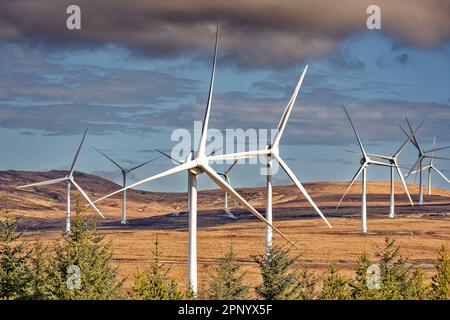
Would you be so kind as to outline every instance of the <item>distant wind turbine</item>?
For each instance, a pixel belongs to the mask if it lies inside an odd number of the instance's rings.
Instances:
[[[429,150],[423,150],[423,149],[414,133],[411,142],[419,152],[417,161],[413,165],[407,175],[406,179],[411,175],[414,170],[418,170],[419,180],[419,206],[423,205],[423,161],[426,159],[435,159],[450,160],[450,158],[447,158],[434,155],[438,151],[450,148],[450,146],[436,148],[434,147]],[[407,117],[406,119],[410,133],[413,133],[412,127],[410,122]],[[401,127],[400,127],[407,136],[409,134]]]
[[[237,164],[238,160],[236,160],[223,172],[218,172],[219,175],[223,177],[223,178],[228,184],[232,185],[231,182],[229,175],[230,172],[236,164]],[[231,212],[228,207],[228,194],[229,193],[225,192],[224,197],[224,210],[227,215],[231,218],[235,219],[236,218]],[[236,200],[234,200],[234,203],[237,204]]]
[[[361,232],[366,234],[367,230],[367,203],[366,199],[367,181],[367,168],[371,165],[381,166],[388,167],[396,167],[399,171],[398,165],[395,165],[374,160],[371,159],[370,155],[366,152],[361,139],[357,131],[345,106],[343,106],[344,111],[348,119],[356,137],[358,144],[360,148],[362,157],[360,161],[361,165],[354,176],[349,185],[347,189],[341,198],[336,208],[338,208],[358,177],[361,175],[362,185],[362,193],[361,216]],[[406,192],[408,193],[406,185],[402,178]]]
[[[82,188],[78,185],[74,179],[73,174],[75,169],[75,165],[87,133],[88,129],[86,129],[83,136],[80,144],[76,152],[74,159],[68,172],[65,177],[25,185],[16,187],[20,189],[41,186],[50,185],[65,182],[67,183],[67,201],[66,222],[65,231],[68,235],[70,233],[71,223],[71,217],[70,219],[71,211],[71,197],[70,199],[71,183],[75,186],[81,194],[86,200],[96,211],[103,219],[105,218],[98,208],[94,204]]]
[[[432,180],[432,172],[434,171],[440,175],[447,183],[450,183],[450,180],[443,174],[444,173],[435,167],[434,162],[434,158],[430,158],[429,164],[421,169],[422,170],[415,170],[411,172],[411,175],[417,174],[419,171],[423,171],[427,170],[428,178],[428,196],[431,196]],[[436,138],[437,137],[434,137],[433,144],[433,149],[435,148]],[[432,155],[433,157],[435,153],[433,151]]]
[[[120,165],[110,157],[100,150],[92,146],[91,146],[93,149],[102,155],[107,159],[110,161],[120,169],[122,174],[123,180],[123,185],[124,189],[127,185],[127,178],[128,174],[135,170],[144,166],[160,158],[160,157],[155,158],[135,166],[130,168],[126,168]],[[121,224],[127,224],[127,195],[125,190],[123,193],[122,214],[121,220]]]

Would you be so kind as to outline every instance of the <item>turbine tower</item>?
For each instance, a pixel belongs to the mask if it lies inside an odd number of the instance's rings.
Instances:
[[[71,198],[70,196],[71,186],[72,183],[76,188],[86,200],[104,220],[105,217],[103,215],[94,204],[89,197],[85,192],[76,182],[73,175],[78,157],[87,133],[88,129],[86,129],[69,170],[65,176],[61,178],[49,180],[44,181],[25,185],[17,187],[18,189],[33,187],[49,185],[66,182],[67,186],[67,200],[66,221],[65,230],[66,234],[70,234],[71,222]]]
[[[270,227],[282,237],[295,247],[295,246],[288,238],[269,222],[234,189],[225,181],[221,177],[210,165],[212,157],[205,154],[208,127],[211,107],[213,86],[215,73],[218,41],[218,25],[217,27],[214,55],[212,67],[212,71],[209,91],[199,144],[196,152],[192,152],[187,156],[186,161],[173,168],[158,174],[139,181],[124,188],[107,195],[95,201],[95,203],[111,196],[142,184],[148,182],[180,172],[188,171],[188,197],[189,225],[189,231],[188,272],[188,285],[195,295],[197,292],[197,176],[205,172],[211,180],[218,186],[241,204],[261,221]]]
[[[110,157],[100,150],[92,146],[91,146],[93,149],[102,155],[120,169],[122,174],[123,180],[123,185],[124,189],[127,185],[127,177],[129,173],[150,163],[160,158],[160,157],[155,158],[140,164],[131,168],[126,168],[120,165]],[[121,224],[127,224],[127,207],[126,202],[127,198],[126,191],[124,191],[123,194],[122,207],[122,211]]]
[[[431,196],[432,180],[432,174],[433,170],[441,176],[446,182],[450,184],[450,180],[443,174],[444,173],[435,167],[434,162],[434,158],[430,158],[429,164],[421,169],[422,170],[415,170],[411,172],[411,175],[417,174],[420,171],[427,171],[428,183],[428,196]],[[434,137],[433,144],[433,148],[435,148],[436,138],[437,137]],[[434,153],[433,151],[432,156],[434,156],[435,152]]]
[[[229,175],[229,173],[237,163],[238,161],[239,160],[235,160],[228,168],[228,169],[223,172],[218,172],[219,175],[223,177],[223,178],[228,184],[232,185],[231,182]],[[227,215],[231,218],[235,219],[236,218],[231,212],[228,207],[228,194],[226,191],[224,194],[224,210]],[[237,204],[237,203],[234,199],[234,203]]]
[[[424,150],[421,146],[412,129],[410,121],[406,118],[409,130],[412,133],[413,137],[411,141],[412,143],[419,152],[417,161],[413,165],[407,175],[406,180],[412,173],[417,168],[419,176],[419,195],[418,193],[419,201],[418,200],[419,206],[423,206],[423,161],[427,159],[435,159],[450,160],[450,158],[447,158],[434,155],[436,151],[442,150],[450,148],[450,146],[436,148],[434,147],[429,150]],[[401,127],[400,127],[405,134],[408,135],[406,131]]]
[[[367,168],[371,165],[381,166],[388,167],[396,167],[394,165],[387,163],[376,161],[371,159],[370,155],[366,152],[359,135],[357,131],[345,106],[342,106],[345,112],[356,137],[362,156],[360,161],[361,165],[354,176],[345,192],[341,198],[336,208],[337,210],[340,205],[357,178],[361,175],[362,189],[362,196],[361,219],[361,232],[366,234],[367,230],[367,203],[366,199],[367,175]],[[405,189],[408,193],[405,182],[404,184]]]
[[[308,66],[306,66],[288,103],[283,112],[277,128],[276,134],[271,144],[266,146],[266,148],[262,150],[250,151],[211,156],[210,159],[215,160],[238,160],[259,157],[265,157],[267,161],[266,182],[267,193],[266,200],[266,220],[271,223],[273,222],[272,209],[272,187],[273,161],[276,160],[280,165],[288,176],[301,192],[315,210],[331,229],[332,228],[328,221],[314,202],[300,181],[286,163],[280,156],[279,147],[280,141],[292,110],[302,83],[308,68]],[[272,230],[270,225],[267,225],[265,232],[265,248],[267,254],[272,244]]]

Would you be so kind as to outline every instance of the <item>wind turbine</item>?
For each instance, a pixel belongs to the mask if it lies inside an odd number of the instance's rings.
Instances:
[[[195,295],[197,292],[197,176],[205,172],[213,182],[232,197],[240,203],[249,211],[265,224],[269,226],[291,244],[295,246],[289,239],[268,221],[225,181],[221,177],[209,164],[212,160],[213,156],[207,156],[205,152],[212,97],[213,86],[215,74],[218,42],[218,26],[217,26],[214,55],[212,66],[212,71],[209,91],[206,109],[202,126],[202,130],[198,147],[196,152],[192,152],[187,156],[186,161],[173,168],[158,174],[139,181],[124,188],[107,195],[95,201],[97,202],[128,189],[133,188],[144,183],[149,182],[167,176],[184,171],[188,171],[188,200],[189,222],[189,231],[188,272],[188,285]]]
[[[406,194],[412,206],[414,206],[413,202],[408,189],[403,175],[401,171],[401,167],[398,162],[398,158],[401,152],[403,151],[407,144],[412,138],[415,133],[419,130],[422,125],[424,121],[423,120],[413,133],[410,134],[392,156],[386,156],[377,154],[367,153],[369,157],[380,159],[388,161],[391,165],[390,170],[390,207],[389,218],[396,218],[395,209],[395,173],[396,171],[401,180]]]
[[[414,133],[411,142],[419,152],[417,161],[414,163],[406,177],[407,179],[411,175],[413,171],[417,168],[419,176],[419,206],[423,205],[423,161],[426,159],[435,159],[450,160],[450,158],[447,158],[434,155],[436,151],[442,150],[450,148],[450,146],[436,148],[434,147],[429,150],[423,150],[418,140]],[[406,119],[410,132],[413,132],[412,127],[407,117]],[[406,131],[401,127],[400,127],[405,134],[408,135]]]
[[[232,185],[231,182],[229,175],[229,173],[236,164],[237,164],[238,160],[235,160],[228,168],[228,169],[223,172],[218,172],[219,175],[223,177],[223,178],[228,184]],[[224,210],[230,218],[236,219],[236,218],[231,212],[228,208],[228,194],[229,193],[225,192],[224,197]],[[234,200],[234,203],[237,204],[236,200]]]
[[[439,169],[438,170],[434,164],[434,158],[430,158],[429,164],[421,169],[422,170],[415,170],[411,172],[411,175],[417,174],[419,171],[423,171],[427,170],[428,184],[428,196],[431,196],[431,189],[432,185],[431,180],[432,171],[434,170],[437,173],[448,183],[450,183],[450,181]],[[434,137],[433,144],[433,148],[435,148],[436,141],[436,137]],[[435,152],[434,153],[433,151],[432,156],[434,156]]]
[[[307,70],[309,66],[306,66],[288,103],[283,112],[277,128],[276,133],[271,145],[267,145],[265,149],[261,150],[250,151],[211,156],[210,160],[238,160],[264,156],[267,160],[266,183],[267,192],[266,201],[266,220],[271,223],[273,222],[272,207],[272,187],[273,165],[273,161],[276,160],[288,176],[306,198],[310,204],[331,229],[332,228],[328,221],[314,202],[300,181],[289,167],[285,161],[281,158],[279,150],[279,144],[288,120]],[[265,248],[267,254],[272,244],[272,229],[270,225],[267,225],[265,232]]]
[[[371,158],[369,154],[365,150],[359,135],[357,131],[345,106],[343,108],[353,130],[360,148],[362,157],[360,161],[361,165],[354,176],[349,185],[347,189],[340,200],[336,208],[337,210],[341,203],[352,186],[361,173],[362,189],[362,196],[361,219],[361,232],[366,234],[367,230],[367,203],[366,199],[367,175],[367,168],[371,165],[381,166],[388,167],[397,167],[398,170],[398,164],[397,166],[390,164],[373,160]],[[404,184],[405,190],[407,190],[405,182]]]
[[[88,129],[86,129],[83,136],[80,144],[76,152],[75,156],[68,172],[64,177],[25,185],[17,187],[19,189],[32,187],[49,185],[56,184],[62,182],[66,182],[67,186],[67,200],[66,223],[65,230],[66,234],[70,234],[71,222],[70,216],[71,214],[71,196],[70,198],[71,184],[72,184],[76,187],[81,194],[86,200],[96,211],[104,220],[105,218],[103,215],[94,204],[89,197],[82,188],[78,185],[74,179],[73,174],[75,169],[75,165],[87,133]]]
[[[140,164],[131,168],[126,168],[120,165],[110,157],[100,150],[92,146],[91,146],[93,149],[102,155],[107,159],[110,161],[120,169],[122,174],[123,180],[123,187],[126,187],[127,183],[127,177],[129,173],[154,161],[160,158],[160,157],[155,158]],[[126,191],[123,192],[122,214],[121,220],[121,224],[127,224],[127,216],[126,195]]]

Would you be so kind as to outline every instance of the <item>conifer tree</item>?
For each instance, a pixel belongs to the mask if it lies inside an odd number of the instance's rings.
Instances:
[[[379,293],[377,288],[369,288],[367,281],[368,277],[367,271],[372,264],[370,258],[365,251],[358,259],[357,261],[355,273],[355,279],[349,282],[350,287],[351,298],[356,300],[360,300],[377,299]]]
[[[257,295],[261,298],[267,300],[276,300],[295,299],[297,296],[298,283],[295,272],[290,271],[291,268],[298,259],[298,257],[291,258],[289,255],[289,251],[277,246],[271,246],[267,253],[262,255],[253,257],[255,262],[257,263],[262,277],[262,283],[255,288]]]
[[[50,269],[50,277],[52,281],[51,295],[53,299],[72,300],[95,300],[118,299],[120,296],[120,291],[122,284],[117,278],[117,269],[111,265],[111,259],[112,253],[110,247],[110,243],[106,243],[103,236],[98,233],[94,218],[87,216],[84,208],[76,201],[75,210],[75,216],[73,220],[73,227],[70,233],[65,235],[63,240],[55,243],[55,252]]]
[[[384,247],[379,250],[376,254],[379,260],[381,288],[380,289],[380,299],[387,300],[400,300],[406,298],[409,284],[411,284],[410,279],[411,276],[408,268],[406,268],[407,259],[401,255],[399,247],[396,245],[394,240],[386,238],[384,243]]]
[[[25,243],[18,240],[22,235],[17,229],[20,219],[16,217],[11,216],[8,209],[2,209],[2,218],[0,221],[0,299],[23,299],[27,297],[27,286],[30,279],[28,259],[29,251]]]
[[[347,300],[350,298],[349,287],[349,281],[340,275],[337,269],[333,266],[329,268],[329,269],[327,274],[323,280],[322,290],[319,298],[323,300]]]
[[[436,272],[432,277],[430,298],[437,300],[450,300],[450,257],[446,248],[443,244],[438,252],[437,259],[434,264]]]
[[[49,249],[43,245],[40,241],[37,241],[32,248],[29,257],[29,264],[30,277],[28,285],[28,299],[39,300],[48,299],[50,296],[51,286],[51,281],[49,272],[50,268],[50,264],[49,263],[50,257],[47,253]]]
[[[409,300],[425,300],[429,298],[429,289],[425,282],[424,275],[423,271],[418,267],[410,276],[408,280],[407,286],[407,290],[404,294],[404,299]]]
[[[296,288],[295,292],[294,299],[303,300],[311,300],[316,298],[316,291],[317,279],[315,275],[307,269],[303,268],[296,272]]]
[[[142,272],[137,271],[135,277],[134,285],[132,289],[132,298],[138,300],[176,300],[186,298],[190,298],[191,294],[187,293],[186,295],[179,291],[177,283],[172,279],[169,278],[168,274],[170,270],[165,264],[160,261],[161,253],[159,246],[158,237],[156,239],[152,253],[152,260],[148,269]]]
[[[206,298],[214,300],[240,300],[248,298],[249,286],[244,285],[245,272],[241,272],[241,265],[236,260],[235,254],[232,245],[229,250],[225,255],[223,259],[224,261],[215,267],[215,275],[211,278],[209,287],[206,293]]]

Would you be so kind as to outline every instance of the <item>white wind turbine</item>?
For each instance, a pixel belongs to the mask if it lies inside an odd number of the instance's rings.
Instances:
[[[71,197],[70,199],[71,183],[75,186],[81,194],[86,200],[96,211],[103,219],[105,218],[101,212],[97,208],[85,192],[75,181],[73,175],[75,169],[75,165],[77,160],[88,130],[86,129],[83,136],[80,144],[76,152],[74,159],[68,172],[65,177],[30,184],[17,187],[18,189],[33,187],[49,185],[56,184],[62,182],[67,182],[67,202],[66,221],[65,232],[70,234],[71,222],[70,216],[71,212]]]
[[[398,158],[401,152],[403,151],[407,144],[412,138],[414,133],[416,133],[422,125],[423,121],[420,124],[412,134],[410,134],[392,156],[388,156],[376,154],[368,153],[366,154],[370,157],[384,160],[388,161],[391,165],[390,170],[390,205],[389,218],[396,218],[395,209],[395,173],[396,171],[401,180],[406,194],[412,206],[414,206],[413,202],[408,189],[403,175],[401,171],[401,167],[398,162]]]
[[[423,150],[418,140],[413,133],[412,143],[419,152],[417,161],[414,163],[406,177],[407,179],[411,175],[413,171],[417,168],[419,176],[419,206],[423,205],[423,161],[426,159],[435,159],[450,160],[450,158],[447,158],[434,155],[436,151],[442,150],[450,148],[450,146],[436,148],[434,147],[429,150]],[[406,119],[409,129],[411,133],[413,132],[412,127],[407,117]],[[400,127],[406,135],[408,135],[406,131],[401,127]]]
[[[444,173],[435,167],[434,162],[434,158],[430,158],[429,164],[421,169],[422,170],[415,170],[410,173],[410,175],[412,175],[416,174],[420,171],[427,171],[428,183],[428,196],[431,196],[432,180],[432,178],[431,178],[433,170],[437,173],[448,183],[450,183],[450,180],[443,174]],[[436,141],[436,137],[434,137],[433,144],[433,148],[435,148]],[[432,156],[434,156],[435,152],[434,153],[433,151]]]
[[[343,105],[343,108],[353,130],[360,148],[362,156],[360,161],[361,165],[360,167],[351,181],[347,189],[340,200],[336,208],[337,210],[341,203],[352,186],[361,173],[362,177],[361,176],[362,185],[362,196],[361,219],[361,232],[366,234],[367,230],[367,204],[366,200],[367,174],[367,168],[371,165],[381,166],[388,167],[396,167],[399,171],[398,165],[376,161],[371,159],[370,155],[365,151],[364,147],[355,127],[348,112]],[[400,172],[405,190],[409,194],[407,190],[406,184],[404,182],[403,177]]]
[[[219,161],[228,160],[237,160],[258,157],[265,157],[267,161],[266,182],[267,193],[266,200],[266,218],[271,224],[273,219],[272,210],[272,191],[273,161],[276,160],[280,165],[288,176],[306,198],[310,204],[331,229],[332,228],[328,221],[314,202],[300,181],[279,154],[279,144],[288,120],[296,100],[299,91],[308,67],[307,65],[300,77],[296,87],[283,113],[279,122],[275,136],[271,144],[262,150],[250,151],[219,155],[211,156],[210,159]],[[270,225],[267,225],[265,232],[265,248],[267,253],[272,244],[272,230]]]
[[[237,163],[238,161],[239,160],[235,160],[224,172],[218,172],[219,175],[223,177],[223,178],[228,184],[232,185],[231,182],[229,175],[229,173]],[[235,219],[236,218],[229,209],[228,206],[228,194],[229,193],[225,192],[224,197],[224,210],[227,215],[231,218]],[[234,200],[234,203],[237,204],[236,200]]]
[[[221,177],[209,164],[212,160],[213,156],[207,156],[205,152],[206,146],[208,126],[210,114],[213,87],[216,65],[218,38],[218,28],[217,28],[211,78],[209,91],[206,109],[202,126],[202,130],[197,152],[191,152],[187,157],[186,161],[173,168],[148,178],[144,179],[105,196],[95,201],[95,203],[123,191],[160,178],[184,171],[188,171],[188,200],[189,222],[189,238],[188,267],[188,285],[195,294],[197,291],[197,176],[205,172],[213,182],[232,197],[240,203],[249,211],[265,224],[269,226],[291,244],[295,246],[288,238],[269,222],[226,182]]]
[[[122,174],[123,180],[123,185],[124,189],[127,185],[127,178],[128,174],[135,170],[144,166],[160,158],[161,157],[155,158],[135,166],[131,168],[126,168],[120,165],[110,157],[100,150],[96,148],[91,146],[93,149],[102,155],[120,169]],[[122,211],[121,224],[127,224],[127,198],[126,191],[124,191],[123,194],[122,207]]]

